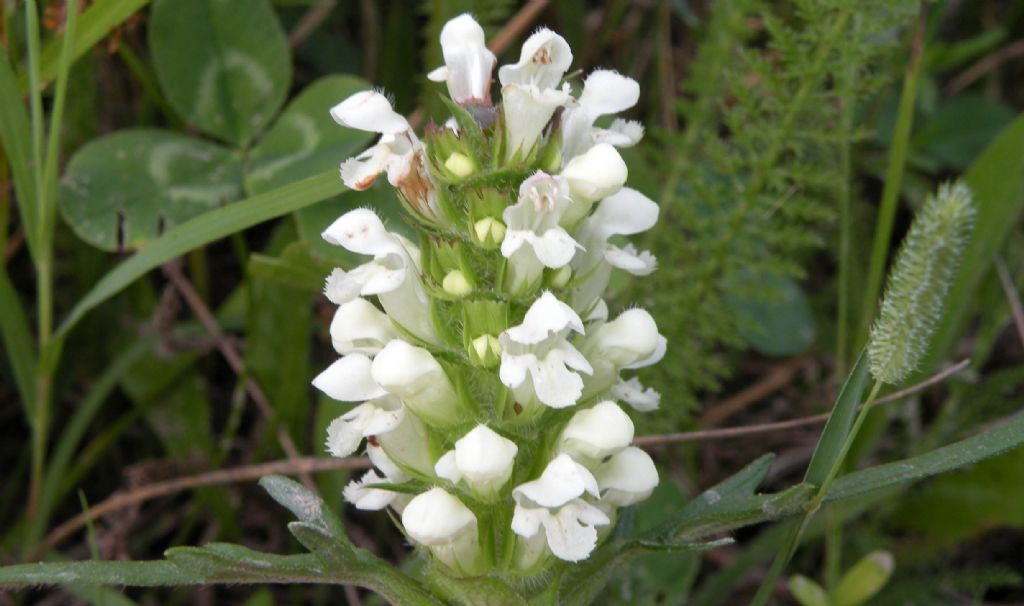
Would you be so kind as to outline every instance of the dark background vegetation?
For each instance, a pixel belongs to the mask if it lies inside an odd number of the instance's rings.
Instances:
[[[614,282],[611,305],[649,305],[671,343],[664,364],[643,377],[663,392],[662,411],[638,420],[638,434],[761,425],[825,412],[864,338],[871,249],[905,70],[918,60],[920,77],[891,245],[896,246],[916,207],[940,182],[960,176],[1024,108],[1024,1],[798,0],[494,1],[273,0],[272,9],[290,54],[279,78],[289,101],[302,93],[328,140],[307,164],[268,178],[257,169],[281,155],[293,133],[269,142],[277,120],[270,111],[258,126],[226,126],[182,110],[180,74],[202,70],[207,31],[199,16],[190,37],[152,30],[153,12],[174,2],[148,3],[82,56],[72,70],[60,145],[64,179],[56,237],[55,316],[61,319],[102,275],[167,228],[201,212],[331,168],[370,140],[332,125],[324,114],[331,104],[371,83],[392,94],[398,111],[443,121],[446,112],[423,74],[441,62],[437,35],[446,19],[469,10],[505,45],[498,64],[514,61],[522,39],[541,24],[560,32],[574,49],[574,69],[613,68],[641,82],[641,103],[628,114],[648,126],[646,140],[626,153],[632,185],[660,203],[663,221],[639,242],[659,256],[660,271],[642,284]],[[282,554],[298,549],[283,529],[289,517],[240,473],[198,490],[177,490],[118,509],[56,541],[44,541],[61,523],[108,499],[165,480],[286,459],[289,439],[300,455],[323,455],[324,426],[346,407],[315,394],[308,381],[334,358],[327,331],[333,307],[317,291],[331,265],[352,263],[316,240],[327,220],[356,205],[396,206],[386,190],[339,196],[197,249],[144,277],[90,313],[69,336],[55,380],[47,475],[51,511],[30,516],[30,429],[6,354],[0,368],[0,462],[0,562],[13,563],[45,553],[52,558],[152,559],[171,546],[224,540]],[[826,512],[846,521],[841,536],[814,531],[790,568],[825,583],[870,550],[887,549],[895,555],[896,574],[872,604],[1024,604],[1024,452],[1020,449],[963,471]],[[964,269],[977,277],[969,292],[951,293],[969,307],[962,328],[921,376],[968,357],[968,370],[876,412],[852,457],[863,464],[919,453],[1014,413],[1024,398],[1024,333],[1012,314],[1024,273],[1018,200],[1004,212],[1008,230],[997,257]],[[740,603],[751,595],[779,538],[757,528],[740,532],[737,544],[707,553],[648,556],[620,574],[602,604]],[[801,476],[821,426],[652,446],[665,481],[638,519],[655,519],[766,451],[778,453],[768,488],[782,488]],[[199,604],[340,603],[371,599],[338,589],[297,587],[47,592],[0,595],[3,603]],[[158,140],[145,138],[108,157],[84,147],[118,131],[140,127],[177,132],[222,173],[213,181],[186,166],[166,184],[229,184],[193,207],[132,179]],[[0,162],[0,198],[6,271],[33,322],[36,286],[7,166]],[[387,516],[344,509],[352,540],[396,562],[409,552]],[[3,0],[3,41],[15,66],[25,57],[23,2]],[[346,471],[316,474],[322,496],[339,509]],[[249,0],[235,0],[234,10],[218,17],[260,36]],[[46,2],[44,44],[63,27],[63,2]],[[89,160],[107,164],[108,173],[86,171]],[[129,209],[101,208],[104,199],[121,200]],[[107,178],[80,189],[83,174]],[[339,73],[362,78],[316,84]]]

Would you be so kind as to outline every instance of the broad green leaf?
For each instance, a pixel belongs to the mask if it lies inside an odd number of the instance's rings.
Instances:
[[[150,0],[95,0],[78,18],[72,55],[75,60],[91,49],[115,28],[148,4]],[[40,61],[40,82],[46,82],[53,79],[57,73],[63,39],[63,34],[47,44],[42,53]],[[21,81],[20,90],[24,92],[27,88],[27,82]]]
[[[167,131],[139,129],[118,132],[89,143],[72,157],[62,181],[60,205],[65,220],[82,239],[99,248],[111,251],[144,247],[168,229],[241,197],[241,162],[236,154],[216,145]]]
[[[865,389],[868,382],[870,364],[866,351],[862,351],[846,380],[837,398],[825,427],[819,439],[804,477],[804,481],[820,487],[838,458],[862,400]]]
[[[5,159],[11,168],[11,175],[18,204],[20,219],[24,223],[27,241],[34,257],[36,243],[38,214],[36,185],[34,180],[32,162],[32,146],[29,115],[16,83],[15,75],[6,53],[1,53],[0,58],[0,145],[3,149]]]
[[[839,478],[835,481],[826,496],[825,501],[833,501],[845,499],[890,486],[914,481],[969,465],[1018,447],[1024,443],[1024,414],[1017,417],[997,427],[957,442],[911,458],[858,471]]]
[[[248,273],[254,279],[303,291],[307,293],[321,293],[324,287],[325,278],[331,271],[333,266],[313,257],[307,242],[293,242],[286,247],[279,257],[255,253],[249,256]]]
[[[865,603],[886,585],[893,571],[894,562],[891,554],[884,551],[875,551],[865,556],[846,572],[833,592],[832,605],[837,606],[858,606]]]
[[[1024,115],[1021,115],[996,139],[974,163],[964,178],[972,191],[977,212],[973,233],[963,252],[957,276],[947,295],[942,318],[932,338],[929,353],[921,367],[921,373],[928,373],[937,361],[943,359],[975,307],[976,293],[979,284],[992,268],[992,258],[1002,246],[1011,230],[1017,224],[1024,206],[1024,130]]]
[[[831,606],[828,596],[824,589],[816,582],[802,575],[795,575],[789,579],[787,585],[794,598],[799,602],[801,606]]]
[[[913,152],[933,159],[945,166],[961,169],[969,164],[1015,117],[1015,112],[1007,104],[979,95],[963,95],[947,102],[916,132],[911,142]]]
[[[331,107],[353,94],[370,88],[369,82],[350,76],[341,75],[324,77],[308,86],[290,103],[266,134],[252,150],[246,183],[248,191],[254,194],[262,193],[292,182],[332,169],[337,169],[341,162],[360,151],[376,135],[340,126],[330,116]]]
[[[3,339],[4,355],[11,365],[17,390],[21,400],[21,405],[26,418],[33,418],[35,406],[35,384],[36,362],[35,346],[24,309],[16,291],[8,275],[5,267],[0,267],[0,331]]]
[[[741,327],[741,336],[754,349],[768,356],[789,356],[803,352],[814,342],[815,334],[813,314],[806,296],[796,282],[788,277],[772,274],[747,275],[752,291],[770,293],[770,298],[746,299],[736,295],[728,295],[727,300],[730,307],[749,322]]]
[[[268,0],[245,0],[244,5],[235,0],[155,0],[149,22],[149,38],[156,74],[168,100],[177,112],[203,131],[244,148],[274,116],[285,100],[291,77],[291,61],[284,32]]]
[[[168,230],[160,237],[109,272],[74,307],[60,326],[58,336],[66,335],[87,312],[116,294],[150,270],[188,251],[249,227],[339,194],[345,189],[335,171],[326,173],[203,214]]]

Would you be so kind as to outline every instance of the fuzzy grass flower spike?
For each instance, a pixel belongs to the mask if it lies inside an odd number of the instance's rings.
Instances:
[[[631,445],[634,429],[628,410],[656,409],[658,395],[620,372],[658,362],[667,345],[650,315],[641,308],[627,309],[611,321],[602,294],[615,268],[640,276],[654,270],[653,256],[609,240],[650,229],[658,218],[657,204],[625,185],[629,171],[615,147],[634,144],[644,129],[620,120],[607,129],[593,126],[599,117],[627,110],[638,101],[639,86],[629,78],[603,69],[588,77],[578,98],[563,79],[572,62],[572,51],[560,35],[544,28],[527,39],[517,62],[498,69],[501,97],[492,102],[493,55],[484,44],[483,31],[469,14],[450,20],[440,33],[445,65],[430,73],[430,79],[447,85],[450,112],[417,136],[381,93],[367,90],[340,102],[331,112],[341,125],[382,133],[375,147],[341,164],[342,179],[354,189],[365,189],[381,171],[397,191],[416,235],[411,241],[387,227],[372,208],[353,209],[335,221],[323,234],[327,241],[371,258],[361,266],[331,273],[324,292],[338,306],[330,337],[341,358],[313,381],[327,396],[356,405],[330,425],[326,445],[334,456],[352,455],[364,440],[374,468],[349,484],[343,496],[359,509],[391,509],[401,515],[402,530],[429,561],[431,574],[450,579],[484,574],[525,579],[543,575],[559,562],[586,561],[611,532],[619,508],[644,500],[659,482],[651,457]]]

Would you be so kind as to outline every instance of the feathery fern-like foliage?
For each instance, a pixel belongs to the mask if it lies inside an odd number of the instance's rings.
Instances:
[[[773,296],[752,286],[748,276],[768,273],[801,277],[800,254],[823,244],[822,230],[835,217],[839,200],[849,196],[849,146],[862,135],[852,117],[858,101],[877,90],[883,79],[879,65],[899,44],[901,31],[918,9],[917,0],[795,0],[783,3],[752,0],[713,3],[701,46],[684,87],[687,96],[678,107],[687,128],[665,138],[672,166],[661,200],[664,219],[650,244],[659,254],[660,278],[635,295],[653,303],[659,324],[672,345],[660,378],[676,394],[692,394],[695,389],[713,388],[728,369],[722,352],[741,345],[742,318],[727,304],[730,298],[749,300]],[[662,280],[680,287],[657,290]]]
[[[872,374],[877,380],[896,385],[916,369],[926,350],[932,332],[941,315],[944,300],[957,269],[963,247],[973,226],[975,211],[970,190],[961,182],[941,186],[937,195],[929,197],[915,219],[893,263],[878,319],[871,329],[868,351]]]

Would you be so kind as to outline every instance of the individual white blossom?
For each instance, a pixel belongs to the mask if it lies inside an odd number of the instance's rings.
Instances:
[[[571,49],[564,38],[544,27],[529,37],[522,48],[518,63],[502,66],[499,70],[499,80],[502,85],[502,104],[506,133],[506,158],[511,158],[517,154],[524,154],[532,148],[558,107],[564,106],[572,100],[568,87],[558,88],[559,83],[572,61]]]
[[[583,352],[589,360],[593,360],[593,371],[588,379],[583,393],[584,397],[605,391],[618,383],[620,370],[644,367],[655,363],[663,357],[666,351],[667,341],[659,332],[653,317],[645,310],[637,308],[624,311],[615,320],[592,327],[582,347]]]
[[[600,490],[602,502],[619,507],[629,506],[648,498],[658,483],[659,479],[656,467],[648,454],[639,448],[631,446],[621,450],[595,468],[594,474]]]
[[[360,353],[353,353],[340,358],[314,378],[312,385],[334,400],[350,402],[363,401],[382,397],[388,393],[373,380],[371,372],[372,361],[367,355]]]
[[[602,142],[621,147],[633,145],[642,137],[643,129],[638,123],[618,120],[608,129],[595,128],[594,123],[598,117],[623,111],[635,105],[639,98],[639,84],[634,80],[610,70],[595,70],[585,79],[583,91],[578,100],[563,112],[561,126],[563,164],[578,155],[587,151],[596,143]]]
[[[515,506],[512,523],[512,531],[529,540],[543,528],[548,546],[553,554],[560,559],[575,562],[587,558],[596,546],[598,536],[596,527],[609,524],[610,520],[604,512],[581,497],[588,495],[595,498],[599,497],[599,489],[596,479],[586,468],[575,462],[568,454],[560,454],[548,464],[540,478],[517,486],[513,491]]]
[[[333,420],[327,430],[326,448],[330,454],[336,457],[346,457],[355,453],[364,438],[375,441],[387,454],[390,461],[396,461],[407,468],[429,477],[433,472],[433,464],[429,452],[426,430],[422,422],[413,415],[409,415],[400,400],[393,396],[385,396],[365,402]]]
[[[503,349],[499,374],[502,383],[511,388],[521,406],[536,401],[553,408],[562,408],[574,405],[582,393],[583,381],[578,372],[589,374],[593,371],[590,363],[566,338],[571,331],[583,333],[582,321],[572,308],[560,301],[551,292],[544,292],[529,308],[522,323],[507,330],[498,337]]]
[[[457,484],[464,480],[479,498],[490,499],[494,497],[511,476],[518,448],[515,443],[498,434],[482,423],[455,442],[455,448],[442,455],[435,465],[435,471],[438,476]]]
[[[600,297],[607,287],[613,268],[619,268],[638,276],[647,275],[654,271],[656,264],[655,258],[647,251],[638,254],[631,244],[621,248],[609,243],[611,237],[621,235],[634,235],[648,230],[655,225],[660,211],[657,204],[638,191],[624,187],[619,191],[605,198],[598,203],[592,214],[580,222],[574,233],[582,247],[572,261],[573,272],[584,278],[574,291],[574,307],[581,311],[589,308]]]
[[[446,82],[450,97],[456,102],[462,104],[469,102],[490,103],[491,76],[496,60],[495,56],[486,46],[483,28],[468,14],[463,14],[447,22],[440,32],[440,42],[445,65],[430,72],[427,77],[432,81]]]
[[[343,214],[323,232],[322,237],[331,244],[339,245],[354,253],[373,256],[373,260],[346,272],[336,268],[327,279],[325,294],[335,303],[342,304],[360,296],[377,295],[384,310],[392,320],[411,333],[427,342],[436,342],[437,338],[429,314],[429,300],[418,277],[419,250],[402,237],[387,231],[377,214],[368,209],[356,209]]]
[[[380,172],[386,171],[389,182],[401,192],[413,207],[428,216],[437,216],[436,193],[427,168],[423,146],[404,117],[394,111],[390,102],[384,95],[375,91],[364,91],[354,94],[332,108],[330,112],[335,121],[343,126],[369,132],[381,133],[381,137],[377,144],[355,157],[347,160],[341,164],[341,177],[346,186],[358,191],[368,189],[375,181]]]
[[[634,434],[634,426],[630,418],[614,401],[604,401],[589,409],[581,410],[575,413],[563,430],[558,442],[558,449],[569,454],[577,461],[598,461],[623,449],[632,442]]]
[[[501,246],[502,255],[509,259],[507,279],[507,286],[510,291],[515,292],[530,288],[540,280],[544,268],[559,268],[569,264],[580,245],[558,224],[565,212],[572,203],[567,182],[564,177],[549,175],[539,170],[520,185],[518,202],[506,208],[503,214],[506,229]]]
[[[379,510],[389,506],[398,511],[403,510],[409,499],[408,495],[383,488],[375,488],[374,484],[402,484],[412,479],[394,463],[380,445],[367,444],[367,453],[376,470],[370,469],[357,480],[350,481],[343,490],[343,497],[358,509],[365,510]]]
[[[569,183],[573,203],[563,217],[563,225],[572,226],[587,215],[595,202],[613,195],[621,189],[627,178],[628,170],[617,150],[609,144],[601,143],[593,146],[584,153],[571,159],[563,169],[561,173]]]
[[[457,573],[465,575],[479,574],[485,566],[478,539],[478,523],[475,515],[456,497],[438,486],[416,496],[406,505],[402,515],[402,523],[408,536],[415,542],[428,548],[435,557]]]
[[[371,377],[381,388],[401,399],[405,405],[424,421],[434,426],[447,426],[461,421],[458,397],[450,380],[437,360],[425,349],[416,347],[401,339],[396,339],[389,342],[375,357],[371,366]]]
[[[334,348],[340,354],[362,353],[372,357],[389,341],[400,336],[388,316],[367,300],[358,297],[340,305],[335,314],[330,326],[330,334]]]

